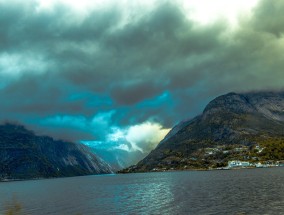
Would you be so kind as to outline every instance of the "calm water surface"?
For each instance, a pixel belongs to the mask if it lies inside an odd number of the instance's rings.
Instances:
[[[284,214],[284,168],[269,168],[265,169],[251,169],[231,171],[193,171],[137,174],[92,176],[41,180],[0,183],[0,214],[4,214],[4,207],[8,207],[14,196],[21,204],[23,208],[23,214],[39,215],[42,214],[58,214],[62,215],[83,214],[156,214],[200,214],[204,215],[209,214],[257,214]]]

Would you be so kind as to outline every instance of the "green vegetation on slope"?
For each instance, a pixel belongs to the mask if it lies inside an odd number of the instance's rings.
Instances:
[[[145,158],[136,165],[130,167],[119,172],[139,172],[176,169],[207,169],[227,166],[228,161],[236,160],[253,162],[278,161],[284,160],[283,152],[284,148],[283,144],[284,136],[284,92],[278,93],[268,92],[260,93],[250,93],[242,94],[230,93],[219,97],[210,102],[206,107],[202,114],[184,124],[174,134],[169,136],[164,140]]]

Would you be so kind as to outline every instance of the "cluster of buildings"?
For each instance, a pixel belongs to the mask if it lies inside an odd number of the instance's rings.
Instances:
[[[253,163],[246,161],[232,160],[234,161],[229,161],[228,164],[227,169],[241,168],[258,167],[256,168],[273,167],[280,167],[280,166],[284,167],[284,161],[266,161],[262,163],[261,162],[255,163]]]
[[[223,153],[224,154],[232,153],[237,152],[239,153],[242,152],[248,151],[248,147],[247,146],[243,146],[234,148],[228,149],[229,148],[223,145],[219,146],[218,146],[214,148],[207,148],[203,149],[205,150],[205,155],[214,155],[219,152]],[[259,149],[258,147],[257,151]]]

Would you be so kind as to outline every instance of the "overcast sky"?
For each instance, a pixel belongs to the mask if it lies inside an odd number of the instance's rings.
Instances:
[[[236,1],[220,0],[194,0],[190,1],[144,0],[82,0],[78,1],[63,0],[59,1],[51,0],[0,0],[0,120],[18,122],[26,125],[39,133],[87,144],[94,147],[148,153],[176,123],[201,113],[207,102],[219,95],[233,91],[278,90],[284,88],[284,1],[276,0],[240,0]]]

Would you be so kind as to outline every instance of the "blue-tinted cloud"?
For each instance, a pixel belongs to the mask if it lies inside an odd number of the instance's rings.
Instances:
[[[131,1],[99,3],[100,1],[83,1],[78,5],[71,4],[66,1],[12,0],[8,1],[0,0],[0,100],[0,121],[18,121],[39,133],[76,141],[93,141],[96,147],[115,148],[126,151],[148,151],[155,145],[152,141],[140,141],[127,138],[127,133],[137,126],[142,130],[148,130],[141,125],[158,125],[157,134],[165,128],[169,128],[185,118],[192,117],[200,113],[208,101],[218,95],[232,91],[243,91],[268,89],[273,90],[283,88],[283,27],[284,21],[282,13],[284,5],[280,0],[260,0],[255,8],[251,10],[251,14],[241,14],[237,27],[232,27],[229,19],[213,17],[211,22],[202,23],[197,20],[193,10],[186,10],[185,1],[178,0],[174,1]],[[142,137],[146,140],[153,134],[148,133]],[[156,141],[163,137],[158,135]]]

